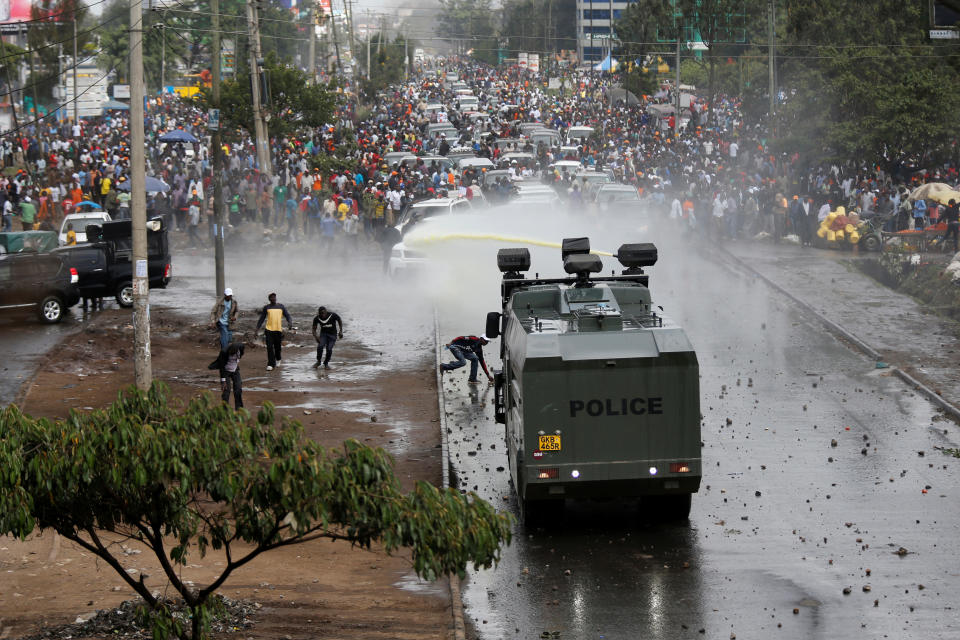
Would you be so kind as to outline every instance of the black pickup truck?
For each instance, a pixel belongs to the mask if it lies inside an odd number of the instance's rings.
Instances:
[[[65,264],[76,269],[79,275],[79,290],[84,297],[115,297],[120,306],[129,307],[133,305],[131,220],[118,220],[104,223],[98,230],[96,226],[87,226],[87,235],[90,242],[56,249],[52,252],[60,257]],[[147,221],[148,269],[149,285],[151,289],[166,287],[172,276],[172,265],[166,226],[160,217]]]

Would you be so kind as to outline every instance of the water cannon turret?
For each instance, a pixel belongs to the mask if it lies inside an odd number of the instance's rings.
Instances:
[[[623,272],[624,275],[644,274],[643,267],[652,266],[657,262],[658,256],[657,247],[652,243],[633,243],[621,245],[617,252],[616,257],[623,267],[627,267]]]
[[[578,238],[566,238],[562,240],[561,251],[561,259],[565,261],[569,255],[580,254],[590,254],[590,242],[588,237],[580,237]]]
[[[599,273],[602,269],[602,262],[598,255],[590,255],[590,242],[588,237],[581,237],[577,238],[566,238],[562,240],[561,250],[565,273],[577,276],[576,287],[587,287],[592,286],[588,280],[591,273]]]
[[[499,269],[504,275],[504,280],[513,279],[523,279],[522,273],[528,271],[531,265],[531,259],[529,249],[525,248],[503,248],[498,251],[497,258],[497,264]]]
[[[593,285],[589,281],[589,277],[591,273],[599,273],[602,269],[602,262],[599,256],[588,254],[570,254],[564,260],[564,269],[566,273],[577,276],[576,287],[588,287]]]

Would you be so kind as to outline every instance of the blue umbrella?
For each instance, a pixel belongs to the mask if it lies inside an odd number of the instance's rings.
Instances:
[[[77,202],[76,208],[80,208],[82,206],[89,206],[97,209],[101,209],[102,207],[98,204],[92,201],[83,201],[78,203]]]
[[[145,191],[149,193],[158,192],[167,192],[171,188],[166,183],[159,179],[151,176],[145,176]],[[128,179],[116,185],[119,190],[128,191],[131,189],[131,181]]]
[[[194,143],[198,142],[198,139],[188,132],[181,129],[176,129],[176,130],[168,132],[160,136],[157,141],[161,142]]]

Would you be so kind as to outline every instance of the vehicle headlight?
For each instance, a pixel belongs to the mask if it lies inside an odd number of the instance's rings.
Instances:
[[[391,252],[391,257],[401,259],[403,258],[403,250],[401,249],[394,248]]]

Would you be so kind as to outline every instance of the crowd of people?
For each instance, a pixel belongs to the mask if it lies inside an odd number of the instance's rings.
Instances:
[[[816,227],[838,205],[863,218],[880,217],[888,230],[920,228],[954,216],[956,209],[907,198],[912,188],[929,181],[958,183],[957,166],[950,164],[920,169],[872,158],[859,163],[811,165],[798,155],[771,151],[763,126],[746,121],[736,97],[720,97],[711,104],[694,99],[675,131],[677,113],[649,107],[670,104],[667,95],[641,96],[633,103],[610,99],[610,80],[589,72],[565,71],[560,91],[546,89],[536,77],[516,67],[494,68],[462,60],[451,60],[401,86],[389,88],[363,120],[350,121],[347,108],[329,125],[269,139],[270,168],[258,167],[253,140],[239,131],[223,147],[221,207],[229,230],[257,223],[276,240],[315,242],[319,248],[356,249],[362,239],[377,240],[411,202],[448,195],[476,198],[484,170],[458,170],[441,159],[464,150],[509,170],[482,187],[486,202],[508,201],[516,180],[548,183],[573,210],[585,204],[573,174],[549,169],[557,160],[577,160],[585,167],[605,170],[619,182],[633,185],[649,207],[686,228],[716,239],[758,237],[779,240],[793,234],[801,244],[813,244]],[[81,206],[104,209],[114,218],[129,217],[129,120],[123,111],[75,124],[46,122],[29,126],[4,139],[0,151],[4,171],[0,183],[4,229],[57,229],[61,219]],[[206,245],[213,233],[213,171],[205,113],[192,103],[173,96],[148,100],[146,118],[148,174],[169,184],[169,191],[149,193],[148,215],[164,215],[191,246]],[[564,135],[574,126],[592,126],[593,134],[562,147],[522,138],[520,124],[536,120]],[[456,74],[478,100],[477,112],[461,112],[446,73]],[[198,143],[161,143],[159,136],[180,128],[199,138]],[[505,153],[525,150],[529,159],[504,163]],[[428,136],[429,125],[440,122],[453,127]],[[392,161],[389,154],[408,156]]]

